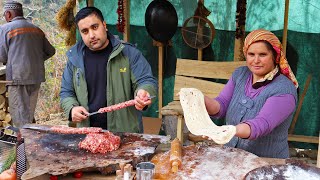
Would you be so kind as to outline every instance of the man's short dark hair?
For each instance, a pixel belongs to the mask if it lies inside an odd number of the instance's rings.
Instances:
[[[103,23],[104,19],[102,13],[98,8],[94,7],[86,7],[84,8],[83,8],[77,13],[75,17],[75,22],[77,26],[78,24],[78,22],[83,19],[87,17],[92,14],[96,15]]]

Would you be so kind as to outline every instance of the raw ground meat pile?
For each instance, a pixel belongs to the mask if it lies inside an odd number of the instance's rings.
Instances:
[[[93,153],[105,153],[116,150],[120,147],[120,137],[115,135],[112,133],[108,131],[104,132],[103,133],[102,128],[94,127],[88,127],[76,128],[61,126],[54,126],[50,128],[52,129],[51,130],[57,133],[66,134],[86,134],[86,138],[78,144],[79,149],[84,149]]]
[[[88,150],[89,151],[93,153],[105,153],[116,150],[119,148],[120,144],[120,137],[113,134],[114,133],[108,132],[104,132],[102,133],[91,133],[87,134],[86,138],[78,144],[79,148]]]

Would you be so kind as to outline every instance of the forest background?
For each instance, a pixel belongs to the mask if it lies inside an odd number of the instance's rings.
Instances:
[[[63,112],[60,107],[59,100],[59,95],[61,83],[61,78],[67,59],[65,53],[69,47],[65,45],[65,40],[67,32],[58,28],[56,19],[56,15],[61,8],[66,2],[66,0],[19,0],[17,1],[23,4],[24,17],[28,19],[43,30],[51,44],[55,47],[56,53],[53,57],[45,61],[46,75],[46,82],[42,83],[40,91],[37,105],[35,115],[35,119],[38,121],[49,120],[51,114],[57,114]],[[0,25],[6,23],[3,17],[0,20]],[[3,8],[4,1],[1,1],[0,6],[1,11]]]

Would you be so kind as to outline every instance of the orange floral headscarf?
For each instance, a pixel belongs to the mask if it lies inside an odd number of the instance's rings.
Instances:
[[[271,32],[263,29],[259,29],[253,31],[247,35],[244,44],[243,50],[244,54],[246,54],[249,47],[249,46],[255,42],[260,41],[265,41],[269,42],[277,53],[276,62],[277,66],[279,64],[280,72],[287,77],[292,81],[296,88],[298,88],[298,83],[295,76],[292,71],[288,63],[285,55],[282,49],[282,45],[278,38]]]

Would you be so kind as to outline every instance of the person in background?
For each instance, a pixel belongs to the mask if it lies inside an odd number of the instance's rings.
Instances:
[[[3,15],[7,23],[1,26],[0,27],[0,62],[6,64],[6,80],[11,82],[7,84],[8,88],[10,113],[15,127],[21,128],[25,124],[34,122],[34,113],[38,97],[38,93],[40,88],[40,84],[45,81],[45,72],[44,61],[55,55],[55,48],[50,43],[46,37],[45,34],[40,28],[26,20],[23,16],[23,11],[22,4],[14,1],[8,1],[4,4]]]
[[[247,66],[238,68],[234,71],[232,76],[218,97],[211,99],[205,95],[205,104],[209,115],[215,118],[225,118],[227,125],[236,125],[236,135],[226,146],[234,147],[242,149],[263,157],[282,158],[289,158],[288,135],[288,131],[296,107],[298,83],[290,67],[282,50],[282,46],[278,38],[272,33],[264,29],[260,29],[251,32],[245,39],[243,51],[246,61]]]
[[[70,121],[75,122],[77,127],[99,127],[113,131],[120,132],[132,132],[143,133],[142,116],[142,110],[146,109],[151,103],[151,99],[147,98],[156,94],[157,84],[156,80],[152,75],[151,68],[141,52],[132,45],[128,43],[122,42],[110,33],[107,28],[106,23],[100,10],[94,7],[85,7],[78,12],[74,19],[82,39],[73,46],[67,53],[68,61],[63,74],[60,96],[61,105]],[[112,112],[96,114],[88,117],[89,113],[97,111],[103,107],[120,103],[135,98],[135,105]]]

